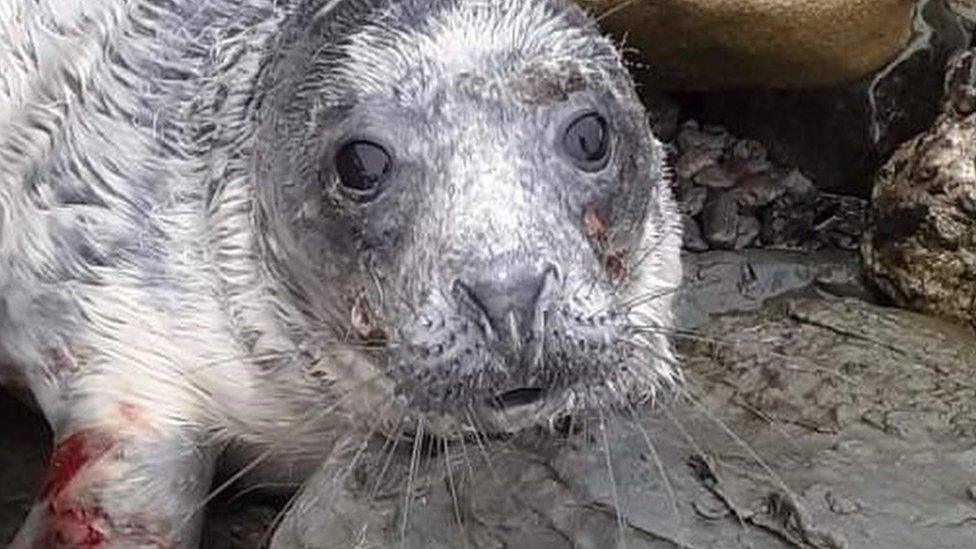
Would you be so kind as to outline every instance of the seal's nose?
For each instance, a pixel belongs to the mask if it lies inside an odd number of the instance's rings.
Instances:
[[[502,265],[493,265],[478,275],[465,280],[457,280],[456,287],[464,296],[469,304],[469,308],[479,321],[487,321],[492,332],[518,350],[538,329],[536,325],[540,300],[544,298],[550,280],[556,278],[556,270],[551,264],[541,269],[507,263]]]

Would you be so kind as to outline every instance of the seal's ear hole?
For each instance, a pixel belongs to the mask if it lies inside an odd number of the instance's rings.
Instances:
[[[367,200],[375,197],[379,192],[391,169],[391,156],[383,146],[374,142],[363,140],[358,140],[347,143],[339,148],[335,157],[335,167],[341,183],[356,198]]]
[[[566,127],[562,140],[562,147],[571,160],[581,169],[585,171],[597,171],[605,166],[609,157],[610,145],[609,127],[607,121],[601,114],[594,112],[589,112],[577,117]]]

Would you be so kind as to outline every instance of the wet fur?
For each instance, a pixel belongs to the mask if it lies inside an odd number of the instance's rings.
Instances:
[[[395,383],[349,339],[348,296],[327,285],[317,287],[297,260],[267,235],[285,234],[288,220],[270,195],[254,187],[262,140],[277,121],[261,117],[288,71],[287,57],[303,34],[319,25],[339,25],[338,36],[362,26],[362,17],[341,15],[367,12],[381,2],[337,2],[77,0],[35,3],[0,0],[0,237],[0,381],[26,385],[59,437],[89,427],[105,428],[131,449],[111,464],[139,482],[101,486],[100,500],[110,500],[114,513],[174,517],[158,525],[166,544],[194,545],[194,525],[174,522],[210,488],[210,463],[229,444],[271,449],[281,469],[296,467],[296,477],[328,455],[332,441],[354,428],[402,418],[409,403],[392,397]],[[594,36],[560,29],[589,25],[580,12],[557,1],[505,0],[505,20],[456,19],[473,11],[458,10],[438,37],[410,35],[409,18],[385,28],[382,20],[349,43],[367,63],[348,68],[351,89],[381,93],[393,83],[421,104],[432,82],[479,51],[510,47],[546,51],[556,35],[567,56],[581,56]],[[628,322],[655,327],[671,326],[670,295],[680,279],[677,219],[660,165],[648,216],[617,299],[634,302]],[[642,335],[651,368],[632,378],[608,376],[608,383],[554,404],[547,416],[608,402],[619,393],[646,398],[677,380],[672,351],[661,330]],[[415,72],[417,50],[399,46],[419,44],[445,65]],[[404,10],[421,13],[457,3],[451,0],[403,0]],[[36,534],[45,510],[38,506],[21,535],[22,544]],[[452,28],[472,31],[465,49],[452,52]],[[342,85],[310,81],[311,89],[343,91]],[[525,94],[552,93],[530,81]],[[331,267],[340,275],[350,267],[337,263]],[[594,71],[588,78],[620,77]],[[512,34],[487,33],[502,27]]]

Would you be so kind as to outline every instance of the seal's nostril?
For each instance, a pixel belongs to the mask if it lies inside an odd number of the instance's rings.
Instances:
[[[489,407],[496,409],[501,409],[526,405],[534,403],[540,400],[546,395],[546,391],[542,388],[530,387],[524,387],[505,392],[488,399],[486,401]]]
[[[496,333],[503,335],[512,334],[519,344],[531,334],[533,321],[536,317],[537,305],[549,278],[554,276],[554,270],[548,266],[543,270],[524,268],[509,265],[508,268],[492,269],[469,281],[455,281],[454,290],[476,310],[476,314],[485,318]]]

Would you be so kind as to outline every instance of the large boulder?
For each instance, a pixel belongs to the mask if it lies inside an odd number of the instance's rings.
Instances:
[[[637,49],[639,59],[646,64],[655,84],[668,89],[695,90],[740,87],[804,87],[828,85],[860,77],[882,66],[899,52],[910,39],[912,0],[581,0],[596,13],[607,28],[626,38],[627,45]]]
[[[868,230],[863,241],[862,248],[866,272],[872,281],[899,305],[968,323],[976,327],[976,160],[976,50],[969,50],[958,56],[948,72],[943,113],[931,129],[901,146],[880,173],[874,190]]]
[[[781,89],[742,90],[685,93],[678,96],[684,114],[705,123],[723,125],[741,136],[760,140],[768,149],[770,158],[780,164],[797,167],[821,189],[833,193],[869,197],[875,172],[891,155],[898,145],[930,127],[939,112],[945,64],[951,55],[970,46],[972,23],[950,10],[945,0],[921,0],[912,25],[915,30],[910,45],[882,68],[851,82],[830,88],[793,90]]]

